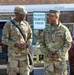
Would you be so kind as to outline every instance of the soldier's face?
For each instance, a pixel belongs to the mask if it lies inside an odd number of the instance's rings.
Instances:
[[[48,22],[52,25],[56,23],[57,17],[58,16],[52,15],[49,14],[48,17]]]
[[[19,14],[18,16],[20,21],[23,21],[26,15],[24,14]]]

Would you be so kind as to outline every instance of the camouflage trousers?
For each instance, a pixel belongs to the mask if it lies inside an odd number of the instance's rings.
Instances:
[[[65,62],[59,61],[48,61],[50,62],[45,62],[44,67],[44,75],[68,75],[67,68],[67,62],[63,61]]]
[[[17,73],[20,73],[20,75],[29,75],[30,71],[30,69],[28,63],[28,58],[24,57],[24,59],[23,59],[19,57],[11,57],[11,59],[8,63],[7,67],[7,71],[8,75],[17,75]]]

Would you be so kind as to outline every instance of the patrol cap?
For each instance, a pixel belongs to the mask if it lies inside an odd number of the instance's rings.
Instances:
[[[26,9],[22,6],[16,6],[14,9],[14,13],[17,12],[21,14],[27,14],[27,13]]]
[[[59,16],[60,14],[60,10],[49,10],[48,14]]]

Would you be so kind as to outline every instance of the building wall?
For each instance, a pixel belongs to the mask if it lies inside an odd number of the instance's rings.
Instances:
[[[60,21],[63,23],[73,23],[74,21],[74,12],[70,12],[66,14],[65,13],[60,15]]]
[[[74,0],[0,0],[0,5],[23,5],[32,4],[30,5],[35,4],[59,4],[70,3],[74,3]],[[67,14],[61,14],[60,21],[63,23],[73,23],[74,21],[74,13],[73,15],[74,11],[72,14],[71,12]],[[10,19],[10,16],[6,16],[8,17],[1,15],[0,16],[0,20],[3,19],[8,19],[6,18]],[[33,17],[29,17],[29,21],[30,23],[30,19],[32,23],[32,21],[31,18],[33,18]]]
[[[68,3],[74,3],[74,0],[0,0],[0,5],[16,5],[23,4],[21,5],[30,4],[55,4]]]

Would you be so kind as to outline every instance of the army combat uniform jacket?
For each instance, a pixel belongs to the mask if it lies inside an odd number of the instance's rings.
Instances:
[[[20,24],[14,20],[15,24],[19,26],[19,27],[22,31],[24,35],[25,39],[26,40],[24,40],[22,35],[18,29],[15,25],[12,25],[14,24],[10,21],[6,23],[3,29],[3,33],[2,42],[7,45],[8,45],[8,50],[10,50],[14,53],[19,53],[20,50],[18,48],[14,47],[14,44],[17,43],[27,43],[29,47],[29,49],[32,45],[32,31],[29,24],[25,21],[22,21]],[[26,54],[27,52],[25,51],[29,51],[27,50],[21,50],[24,51]]]
[[[9,21],[4,25],[3,29],[3,33],[2,42],[6,45],[8,45],[8,62],[11,64],[8,64],[12,67],[16,67],[17,69],[18,63],[18,59],[20,62],[19,61],[21,67],[22,64],[22,67],[26,67],[23,69],[28,69],[26,68],[28,64],[29,66],[29,61],[28,54],[30,50],[30,53],[32,49],[31,45],[32,47],[32,31],[29,24],[27,24],[29,23],[25,21],[21,21],[21,23],[19,23],[14,20],[12,21],[14,21],[17,26],[18,24],[18,26],[21,30],[24,35],[25,39],[24,41],[24,39],[18,28],[14,25],[13,24],[11,21]],[[25,44],[25,42],[28,46],[28,48],[27,49],[21,50],[14,46],[15,43],[21,44],[19,43]],[[24,71],[26,70],[21,70],[21,72]]]
[[[42,53],[44,53],[45,58],[44,56],[44,63],[45,61],[44,66],[44,75],[67,75],[67,66],[66,62],[68,59],[68,51],[71,45],[72,39],[69,31],[67,27],[63,25],[59,22],[59,25],[57,26],[51,26],[50,24],[46,26],[46,27],[41,34],[40,43],[40,49]],[[59,57],[55,59],[57,60],[52,60],[52,58],[48,56],[48,52],[49,54],[51,52],[55,52],[58,56]]]
[[[54,27],[50,25],[47,25],[46,27],[41,34],[40,45],[40,46],[42,53],[46,54],[50,51],[56,52],[58,54],[59,58],[66,60],[68,59],[68,51],[71,45],[72,39],[72,38],[68,29],[68,28],[60,23],[59,24],[59,25]]]

